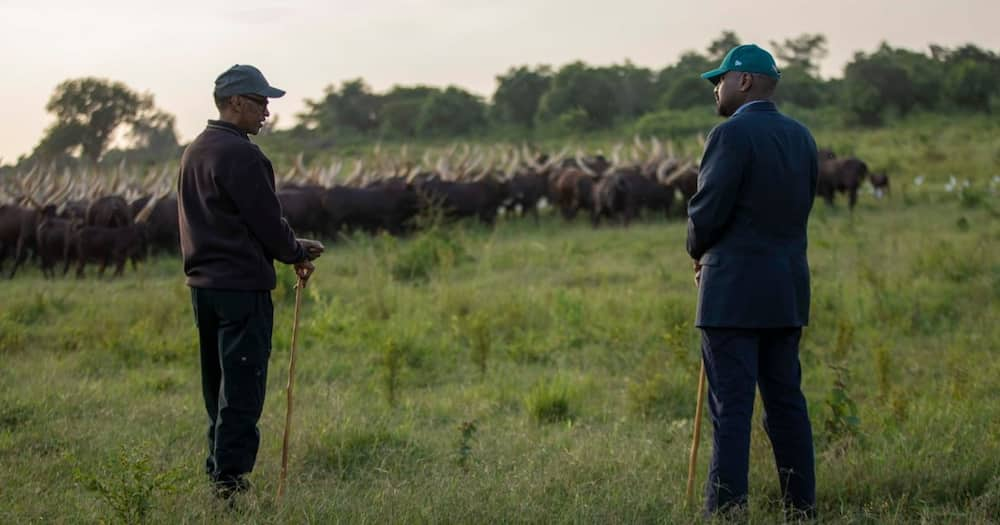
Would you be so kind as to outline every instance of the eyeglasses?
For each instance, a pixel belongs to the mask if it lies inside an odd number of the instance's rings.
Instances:
[[[249,95],[243,94],[245,95],[238,95],[241,97],[249,100],[255,103],[262,108],[266,108],[268,104],[267,98],[253,95]]]

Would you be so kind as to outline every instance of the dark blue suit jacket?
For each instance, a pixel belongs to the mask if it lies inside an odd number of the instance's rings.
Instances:
[[[810,295],[809,272],[807,257],[807,221],[815,195],[818,172],[816,144],[811,134],[802,124],[779,113],[773,102],[763,101],[748,106],[712,130],[707,141],[700,168],[697,193],[689,201],[687,251],[702,264],[702,271],[696,325],[700,327],[766,328],[803,326],[808,324]]]

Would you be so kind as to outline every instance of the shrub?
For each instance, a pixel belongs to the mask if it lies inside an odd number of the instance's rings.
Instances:
[[[553,423],[563,421],[572,420],[574,416],[571,406],[571,392],[565,380],[554,379],[549,381],[540,383],[533,388],[525,398],[525,404],[529,413],[537,423]]]
[[[153,507],[154,495],[159,492],[171,493],[177,490],[181,474],[179,469],[164,469],[160,467],[154,467],[148,455],[140,449],[123,447],[115,460],[101,465],[96,472],[87,472],[77,467],[74,478],[90,491],[96,492],[100,499],[111,508],[115,518],[121,523],[130,524],[146,522]]]
[[[685,138],[701,134],[705,135],[716,125],[721,121],[707,108],[699,108],[685,111],[665,110],[648,114],[639,119],[634,126],[634,132],[641,135],[674,138]]]
[[[466,258],[465,249],[459,241],[439,230],[435,229],[419,235],[409,243],[404,244],[391,268],[391,273],[396,280],[403,282],[424,281],[428,280],[434,271],[441,267],[452,267]]]

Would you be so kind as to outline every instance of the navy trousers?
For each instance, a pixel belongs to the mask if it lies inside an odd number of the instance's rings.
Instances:
[[[273,324],[273,308],[269,291],[243,291],[191,288],[192,302],[199,334],[200,346],[203,397],[208,418],[208,456],[206,460],[206,473],[214,480],[223,485],[236,483],[243,475],[252,471],[259,447],[260,437],[257,424],[263,409]]]
[[[785,504],[793,509],[813,515],[815,505],[815,480],[812,432],[805,398],[801,390],[801,370],[798,357],[801,328],[754,329],[702,328],[702,350],[709,387],[709,406],[713,429],[713,447],[706,493],[706,510],[711,513],[745,505],[747,499],[751,425],[756,386],[760,391],[765,411],[764,426],[773,448],[781,491]]]

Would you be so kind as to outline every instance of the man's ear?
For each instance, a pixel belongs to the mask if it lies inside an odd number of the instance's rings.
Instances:
[[[740,73],[740,78],[739,91],[744,92],[748,92],[752,89],[753,83],[754,78],[752,74],[748,73]]]

